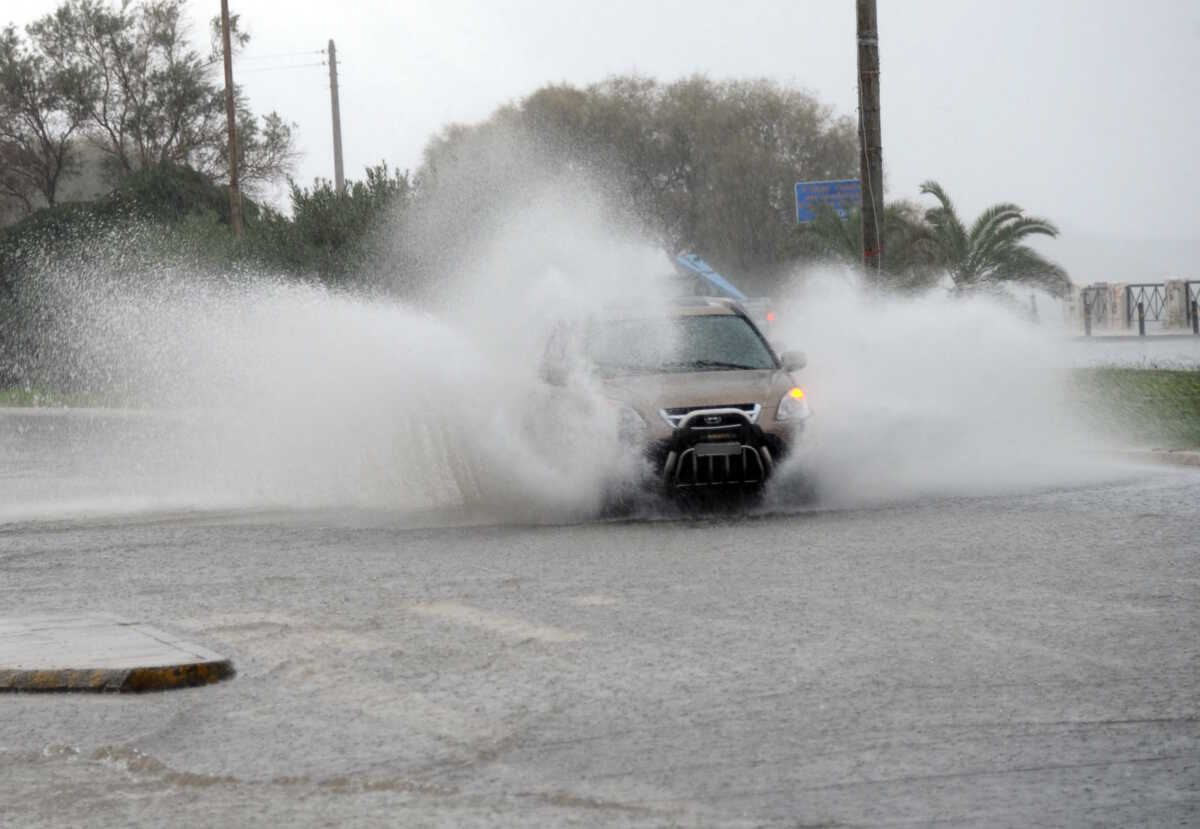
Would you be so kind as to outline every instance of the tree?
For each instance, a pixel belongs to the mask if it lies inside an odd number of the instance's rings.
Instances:
[[[1021,282],[1036,285],[1060,296],[1070,288],[1070,282],[1066,271],[1021,242],[1031,236],[1041,235],[1053,238],[1058,235],[1058,228],[1047,219],[1025,215],[1023,209],[1012,203],[998,203],[982,212],[968,230],[958,215],[947,193],[936,181],[927,181],[921,185],[921,193],[934,196],[940,204],[926,211],[925,218],[944,265],[958,291],[968,291],[1009,282]]]
[[[186,0],[125,0],[115,8],[100,0],[66,0],[57,10],[26,27],[31,41],[53,74],[77,79],[66,102],[84,115],[88,138],[106,153],[117,176],[164,163],[186,164],[216,181],[225,179],[227,154],[222,87],[213,80],[220,53],[205,57],[189,45],[183,17]],[[280,178],[288,174],[295,159],[293,127],[273,112],[261,128],[238,93],[238,122],[244,136],[240,146],[239,173],[252,191],[254,184]],[[247,36],[239,32],[235,40],[244,45]]]
[[[262,185],[275,181],[293,171],[299,155],[295,147],[293,125],[287,122],[276,112],[269,113],[260,120],[240,101],[237,110],[238,131],[237,135],[239,186],[252,195],[260,192]],[[220,144],[220,162],[217,168],[222,172],[213,177],[224,181],[228,167],[228,142],[223,140]]]
[[[26,47],[13,25],[9,25],[0,32],[0,175],[0,194],[21,203],[27,213],[35,209],[35,197],[40,196],[50,207],[56,203],[59,183],[75,166],[74,139],[84,120],[84,112],[74,103],[79,81],[77,73],[54,69],[44,56]]]
[[[670,188],[674,209],[688,246],[707,248],[711,258],[741,272],[781,262],[794,226],[794,182],[800,180],[838,178],[853,174],[857,162],[855,133],[849,120],[833,118],[830,110],[806,93],[763,81],[731,81],[717,84],[699,76],[670,85],[665,94],[664,131],[670,136],[676,185]]]
[[[566,85],[545,86],[519,102],[499,109],[487,122],[473,126],[453,125],[429,143],[417,181],[421,191],[435,190],[457,168],[493,154],[496,144],[512,143],[538,155],[539,171],[587,171],[616,201],[630,207],[670,252],[695,251],[711,262],[743,274],[768,271],[786,259],[794,224],[793,183],[798,180],[846,177],[857,169],[855,126],[806,93],[765,80],[717,82],[699,75],[666,85],[638,76],[621,76],[581,89]],[[472,176],[492,175],[499,188],[524,186],[523,177],[503,181],[510,171],[472,168]]]

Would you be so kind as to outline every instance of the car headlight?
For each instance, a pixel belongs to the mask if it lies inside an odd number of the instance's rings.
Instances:
[[[634,408],[626,404],[614,402],[617,414],[618,437],[624,442],[631,443],[640,439],[647,429],[646,421]]]
[[[793,387],[780,400],[776,414],[776,421],[794,421],[807,419],[811,414],[806,400],[804,391],[798,387]]]

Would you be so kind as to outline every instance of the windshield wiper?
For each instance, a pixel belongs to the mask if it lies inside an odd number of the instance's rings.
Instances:
[[[596,364],[596,369],[600,374],[613,375],[625,373],[632,374],[637,374],[650,373],[653,369],[643,365],[619,364]]]
[[[692,361],[667,363],[667,365],[694,368],[715,368],[737,370],[758,370],[759,367],[746,365],[738,363],[709,360],[690,360]]]

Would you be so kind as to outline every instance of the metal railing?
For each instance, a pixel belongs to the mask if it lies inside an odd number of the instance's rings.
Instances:
[[[1164,321],[1167,301],[1165,284],[1131,284],[1126,287],[1126,321],[1130,326],[1136,321],[1149,321],[1160,322]]]
[[[1107,318],[1109,313],[1109,298],[1110,292],[1106,283],[1097,283],[1084,288],[1081,293],[1084,313],[1085,333],[1090,335],[1093,324],[1097,322],[1103,323]]]
[[[1081,308],[1073,304],[1069,306],[1073,313],[1081,310],[1085,336],[1091,336],[1093,327],[1107,328],[1121,319],[1120,304],[1124,303],[1123,323],[1125,328],[1135,328],[1139,336],[1146,336],[1148,327],[1153,326],[1157,335],[1179,330],[1181,325],[1192,333],[1200,336],[1200,279],[1176,280],[1172,279],[1159,283],[1110,284],[1103,281],[1080,287],[1078,296]]]

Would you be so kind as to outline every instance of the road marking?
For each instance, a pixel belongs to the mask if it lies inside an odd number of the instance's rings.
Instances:
[[[463,624],[521,640],[533,640],[556,643],[578,641],[584,638],[584,635],[553,626],[535,624],[516,618],[498,614],[478,608],[453,602],[443,601],[410,606],[411,611],[423,616],[438,618]]]
[[[616,606],[621,604],[621,600],[615,597],[602,594],[587,594],[571,597],[570,600],[573,604],[584,607],[599,607]]]

